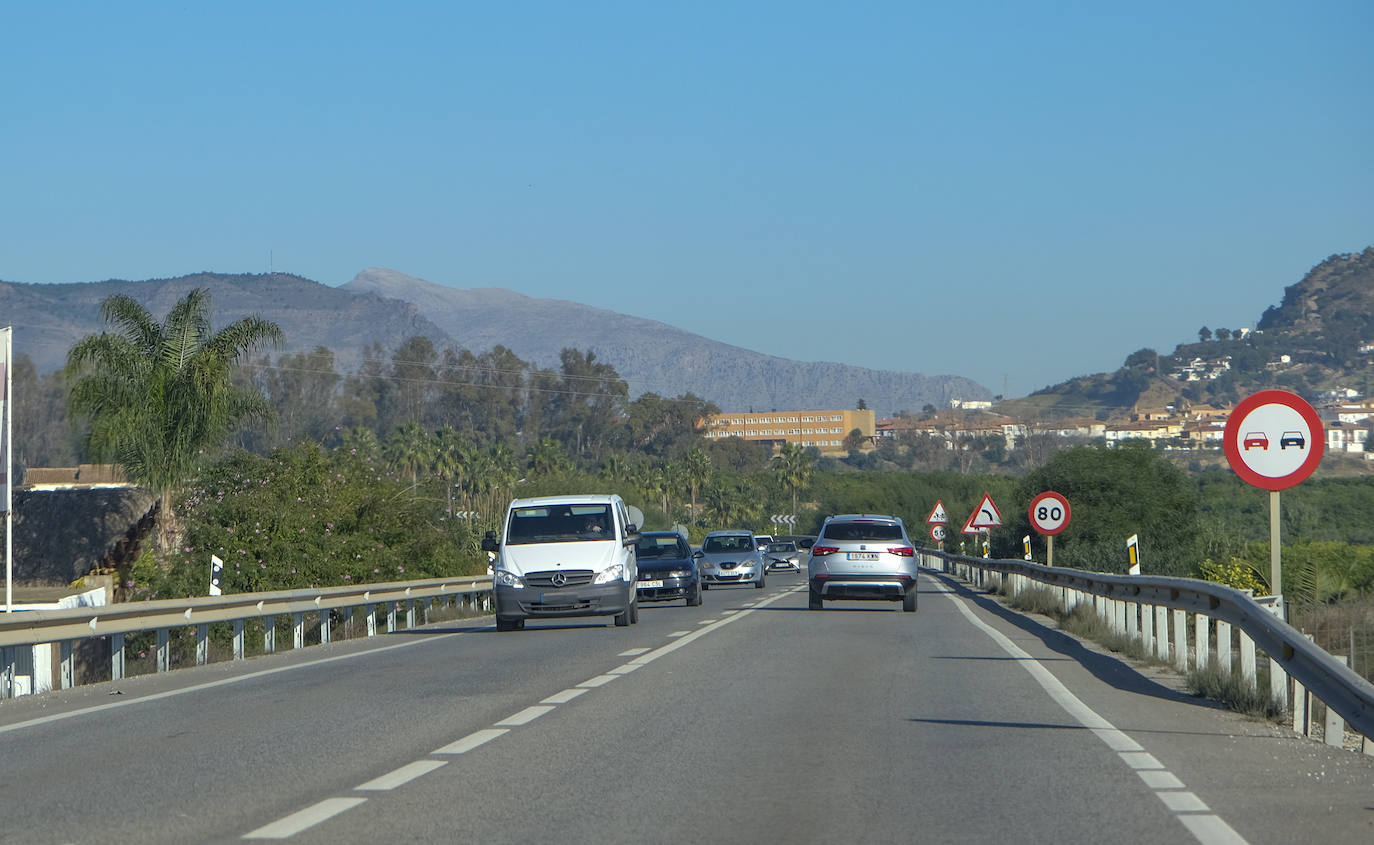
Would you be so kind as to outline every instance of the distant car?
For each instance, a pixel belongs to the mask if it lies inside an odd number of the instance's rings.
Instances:
[[[752,532],[745,530],[731,530],[707,533],[700,550],[696,555],[703,589],[725,584],[752,584],[757,588],[765,587],[765,569],[763,559]]]
[[[763,551],[767,572],[789,569],[796,572],[800,572],[800,552],[795,543],[788,541],[770,543]]]
[[[1286,431],[1281,435],[1280,442],[1281,451],[1292,445],[1299,449],[1305,449],[1305,437],[1300,431]]]
[[[918,566],[915,549],[900,518],[893,516],[850,514],[829,517],[825,522],[811,551],[808,566],[809,610],[822,610],[824,601],[843,599],[900,601],[905,612],[917,611]]]
[[[678,532],[642,532],[636,546],[638,565],[637,591],[639,600],[652,602],[684,599],[687,606],[699,606],[702,601],[702,586],[698,573],[697,561],[686,539]]]
[[[1250,432],[1245,435],[1243,439],[1243,448],[1247,451],[1252,448],[1258,448],[1262,450],[1267,450],[1269,445],[1268,437],[1263,432]]]
[[[771,535],[755,535],[755,541],[756,545],[761,551],[774,542],[774,537]]]

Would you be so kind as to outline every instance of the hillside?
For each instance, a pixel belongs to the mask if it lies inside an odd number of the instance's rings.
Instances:
[[[1324,392],[1346,387],[1368,397],[1374,389],[1374,352],[1361,350],[1374,342],[1374,246],[1357,253],[1332,255],[1284,290],[1281,303],[1266,310],[1256,321],[1256,331],[1200,327],[1198,341],[1179,344],[1169,355],[1145,348],[1129,355],[1119,370],[1075,378],[999,406],[1002,412],[1034,416],[1082,415],[1103,417],[1122,414],[1137,405],[1154,407],[1181,402],[1226,405],[1260,389],[1282,387],[1316,401]]]
[[[28,354],[41,374],[61,368],[68,349],[81,337],[105,329],[98,306],[109,295],[119,293],[134,297],[160,319],[185,292],[197,287],[209,288],[216,327],[245,315],[257,315],[277,323],[287,336],[284,352],[308,352],[321,345],[333,351],[340,372],[355,370],[366,348],[379,343],[387,355],[409,337],[426,336],[440,349],[461,347],[480,353],[502,344],[526,361],[541,367],[557,367],[562,348],[588,349],[615,368],[629,384],[632,397],[649,391],[669,397],[691,392],[730,410],[848,408],[861,398],[880,415],[931,404],[944,407],[951,398],[989,399],[990,391],[967,378],[876,370],[829,362],[797,362],[724,344],[657,322],[562,300],[536,299],[502,289],[463,290],[440,286],[390,270],[371,269],[338,289],[290,274],[235,275],[203,273],[173,279],[45,285],[0,282],[0,314],[16,327],[15,352]]]

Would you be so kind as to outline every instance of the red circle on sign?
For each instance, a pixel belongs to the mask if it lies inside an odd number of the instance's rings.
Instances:
[[[1310,476],[1320,462],[1324,452],[1325,431],[1319,416],[1312,406],[1296,394],[1280,390],[1263,390],[1240,401],[1228,417],[1224,434],[1224,450],[1230,466],[1245,482],[1262,489],[1277,491],[1297,485]],[[1264,474],[1247,463],[1246,454],[1252,451],[1267,452],[1271,449],[1286,449],[1291,445],[1305,450],[1305,458],[1291,470],[1280,475]],[[1306,427],[1306,431],[1288,430],[1270,432],[1245,423],[1254,411],[1263,411],[1264,406],[1280,406],[1297,415]],[[1293,444],[1289,442],[1289,435],[1298,435]]]
[[[1052,491],[1047,491],[1038,495],[1031,503],[1028,510],[1028,514],[1031,525],[1039,533],[1043,535],[1056,535],[1066,528],[1071,518],[1071,508],[1066,498],[1060,494]],[[1048,510],[1043,519],[1037,516],[1038,509],[1043,503]],[[1056,507],[1062,509],[1061,515],[1056,518],[1052,510]]]

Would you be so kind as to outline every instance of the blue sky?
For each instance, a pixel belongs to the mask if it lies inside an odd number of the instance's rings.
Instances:
[[[1076,375],[1115,369],[1134,350],[1196,340],[1198,327],[1246,327],[1324,257],[1374,245],[1373,4],[1366,2],[968,2],[406,3],[75,3],[21,4],[7,11],[1,50],[0,280],[47,283],[171,277],[193,272],[291,272],[334,286],[375,265],[459,288],[498,287],[654,318],[718,340],[788,358],[968,377],[1015,397]]]

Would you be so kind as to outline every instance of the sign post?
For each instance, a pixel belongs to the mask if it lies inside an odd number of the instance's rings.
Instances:
[[[1063,531],[1070,522],[1072,511],[1066,497],[1054,491],[1047,491],[1035,496],[1028,509],[1028,517],[1033,528],[1039,533],[1046,536],[1047,546],[1047,565],[1053,566],[1053,536]]]
[[[1279,491],[1297,485],[1310,476],[1320,462],[1324,452],[1325,431],[1320,418],[1310,404],[1295,394],[1280,390],[1263,390],[1241,400],[1228,417],[1224,434],[1225,454],[1232,469],[1247,483],[1270,492],[1270,534],[1271,592],[1282,607],[1280,512]]]
[[[943,542],[948,534],[945,527],[949,520],[944,506],[941,500],[938,500],[927,519],[927,523],[932,526],[930,532],[932,538],[937,544],[939,550],[943,551]]]

